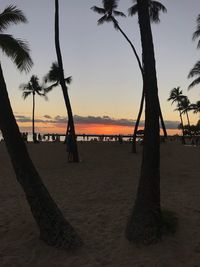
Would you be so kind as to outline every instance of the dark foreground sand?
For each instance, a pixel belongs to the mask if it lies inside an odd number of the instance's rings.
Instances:
[[[39,240],[37,227],[33,219],[21,188],[17,182],[3,142],[0,145],[0,267],[22,267],[26,266],[33,267],[102,267],[106,266],[113,267],[125,266],[146,267],[191,267],[200,266],[200,147],[183,146],[174,142],[161,144],[161,181],[162,203],[163,207],[176,213],[179,220],[179,226],[175,235],[163,237],[162,242],[151,246],[137,247],[125,240],[124,233],[127,218],[130,213],[135,197],[140,169],[142,147],[138,147],[140,152],[136,155],[130,153],[130,145],[126,144],[89,142],[91,143],[80,143],[79,147],[82,160],[80,164],[67,163],[64,144],[43,143],[38,145],[29,144],[28,148],[31,156],[45,184],[67,219],[77,231],[84,241],[84,245],[80,250],[68,252],[49,247]]]

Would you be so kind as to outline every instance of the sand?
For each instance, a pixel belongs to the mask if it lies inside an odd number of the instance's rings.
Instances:
[[[141,163],[141,145],[138,154],[130,153],[130,144],[87,142],[78,143],[82,162],[78,164],[67,163],[64,144],[44,143],[38,145],[28,144],[28,150],[46,186],[66,218],[73,226],[84,241],[84,246],[76,251],[65,251],[47,246],[40,240],[37,226],[33,219],[22,190],[16,179],[3,141],[0,146],[0,250],[0,267],[21,267],[25,266],[34,267],[102,267],[106,266],[113,267],[123,266],[146,267],[190,267],[200,266],[200,147],[184,146],[175,142],[168,142],[161,145],[161,189],[162,207],[175,212],[179,222],[177,232],[173,235],[164,236],[161,242],[155,245],[138,247],[128,242],[124,236],[125,225],[133,205],[136,193]]]

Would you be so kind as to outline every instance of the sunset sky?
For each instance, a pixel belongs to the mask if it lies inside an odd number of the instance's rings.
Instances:
[[[97,20],[101,17],[90,9],[93,5],[102,6],[102,0],[60,0],[60,40],[64,64],[65,76],[73,76],[73,81],[69,88],[69,92],[77,129],[76,133],[131,133],[133,129],[133,124],[137,116],[142,90],[142,79],[133,52],[126,41],[120,33],[114,29],[111,23],[97,26]],[[163,114],[168,129],[176,129],[179,122],[178,112],[173,112],[176,107],[167,102],[170,90],[179,85],[183,91],[189,98],[192,103],[200,99],[200,90],[198,86],[188,91],[187,88],[191,81],[187,79],[187,75],[200,56],[200,50],[196,50],[197,42],[192,42],[192,35],[196,27],[196,19],[200,11],[200,5],[199,0],[160,0],[168,10],[167,14],[162,14],[160,24],[152,25],[155,50],[159,95]],[[10,27],[7,33],[13,34],[17,38],[26,39],[29,43],[34,66],[29,74],[19,73],[11,61],[0,52],[0,57],[14,113],[21,129],[25,131],[30,131],[32,106],[31,97],[24,101],[21,96],[22,92],[19,88],[20,84],[28,82],[32,74],[37,75],[41,80],[48,71],[52,62],[56,60],[54,40],[54,0],[15,0],[11,1],[1,0],[0,5],[1,12],[8,4],[13,4],[25,12],[29,23]],[[48,102],[40,98],[36,98],[36,122],[37,130],[41,132],[51,132],[64,133],[66,126],[66,112],[61,89],[58,87],[48,94]],[[141,49],[139,29],[136,17],[118,18],[120,25],[134,43],[141,56]],[[132,0],[120,0],[118,9],[126,14],[128,9],[132,4]],[[191,114],[191,123],[197,123],[198,115]]]

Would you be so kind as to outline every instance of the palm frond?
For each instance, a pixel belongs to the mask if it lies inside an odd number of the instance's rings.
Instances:
[[[45,88],[44,89],[45,93],[47,93],[51,91],[52,91],[53,88],[58,86],[59,84],[59,82],[57,82]]]
[[[6,30],[10,25],[11,24],[17,24],[21,22],[26,24],[27,20],[24,14],[21,10],[17,9],[18,8],[14,5],[8,5],[10,6],[6,7],[2,13],[0,13],[0,31]]]
[[[91,9],[92,10],[97,13],[100,14],[105,14],[106,12],[107,11],[103,8],[97,7],[98,6],[95,6],[91,7]]]
[[[128,14],[129,16],[133,16],[133,15],[137,14],[138,10],[138,7],[136,3],[135,5],[134,5],[128,9]]]
[[[22,94],[22,96],[24,100],[31,94],[33,93],[30,91],[24,91]]]
[[[189,73],[188,76],[188,78],[191,78],[195,76],[200,76],[200,61],[196,62],[196,63]]]
[[[57,62],[53,62],[49,71],[45,77],[44,78],[46,82],[55,82],[59,81],[59,67]]]
[[[200,77],[199,77],[196,79],[188,86],[188,90],[197,85],[200,84]]]
[[[113,14],[116,16],[126,17],[126,16],[123,12],[117,11],[113,11]]]
[[[104,16],[100,18],[97,22],[98,25],[102,25],[104,22],[108,22],[108,17],[109,16],[105,15]]]
[[[72,80],[72,76],[70,76],[64,79],[67,84],[71,84]]]
[[[0,34],[0,47],[5,54],[12,59],[12,60],[20,71],[24,71],[28,72],[31,68],[33,64],[33,62],[29,54],[30,52],[28,45],[26,42],[20,39],[14,39],[12,35],[4,34]]]
[[[120,0],[102,0],[103,5],[105,10],[108,11],[110,11],[116,9],[118,5],[118,1]]]

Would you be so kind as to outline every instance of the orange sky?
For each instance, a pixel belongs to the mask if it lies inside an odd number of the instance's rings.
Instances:
[[[128,134],[132,134],[134,129],[134,127],[130,126],[110,125],[100,124],[86,124],[80,123],[82,124],[76,124],[76,133],[79,134]],[[45,133],[57,133],[64,134],[66,129],[66,125],[62,124],[53,124],[49,123],[47,124],[40,122],[35,124],[35,129],[36,127],[36,132]],[[20,128],[21,131],[26,132],[31,132],[32,128],[30,122],[24,123],[26,122],[22,123],[19,122],[18,124]],[[173,135],[181,132],[177,129],[168,129],[167,131],[169,135]],[[142,130],[142,127],[138,128]],[[161,133],[162,135],[162,131],[161,129]]]

